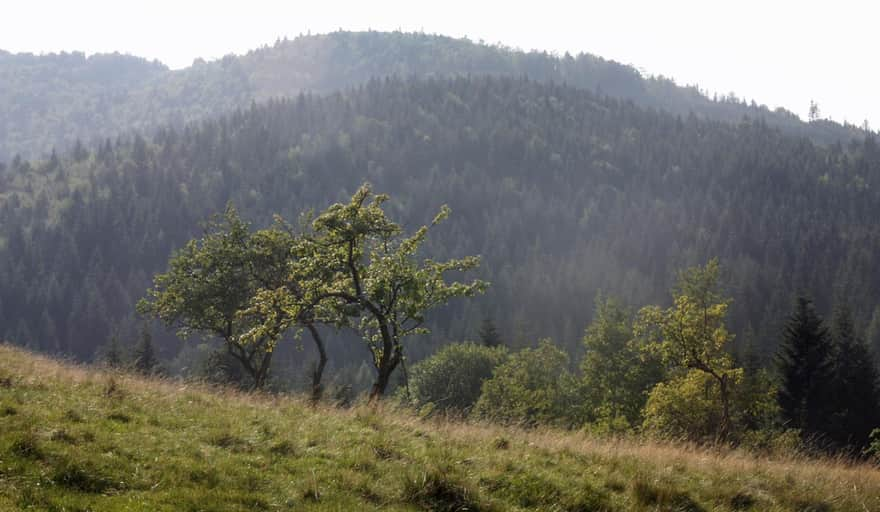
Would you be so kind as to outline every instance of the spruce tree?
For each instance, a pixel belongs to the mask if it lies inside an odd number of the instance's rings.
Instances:
[[[149,374],[154,373],[159,363],[152,342],[152,337],[148,325],[144,323],[141,333],[141,338],[134,352],[134,369],[143,374]]]
[[[121,348],[119,342],[118,337],[115,333],[110,339],[104,350],[104,352],[101,359],[103,363],[112,368],[120,368],[123,364],[123,357]]]
[[[478,335],[482,344],[489,347],[494,347],[504,344],[491,317],[488,316],[484,318],[478,333]]]
[[[828,429],[828,415],[834,411],[830,405],[834,383],[833,350],[828,330],[823,321],[816,313],[811,300],[805,297],[798,297],[795,309],[787,321],[779,356],[780,388],[777,397],[783,419],[789,427],[800,429],[806,438],[826,437]]]
[[[843,449],[847,448],[859,451],[866,446],[872,429],[878,426],[878,415],[877,410],[880,403],[880,389],[878,389],[878,376],[870,350],[861,339],[856,336],[850,311],[846,304],[835,309],[832,334],[833,332],[835,357],[834,372],[834,411],[830,423],[831,430],[830,437],[837,447]]]

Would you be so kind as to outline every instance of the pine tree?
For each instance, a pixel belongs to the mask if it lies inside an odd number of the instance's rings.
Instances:
[[[148,325],[144,323],[141,333],[141,339],[134,352],[134,369],[143,374],[150,374],[155,371],[159,363],[152,342],[152,337]]]
[[[828,422],[827,415],[834,410],[829,404],[831,399],[834,382],[833,363],[833,349],[828,331],[821,318],[816,313],[811,300],[805,297],[798,297],[794,311],[787,321],[779,356],[780,388],[777,397],[782,416],[789,427],[800,429],[806,438],[823,437],[827,434]]]
[[[115,333],[110,339],[105,349],[101,359],[103,363],[112,368],[117,368],[122,366],[123,362],[122,351],[119,342],[118,337]]]
[[[877,410],[880,405],[880,389],[878,389],[878,376],[870,349],[856,336],[850,311],[846,304],[836,308],[833,321],[833,333],[835,354],[834,375],[834,399],[835,410],[830,422],[831,431],[830,436],[838,448],[853,448],[859,451],[867,445],[870,433],[878,424],[878,415]]]
[[[479,330],[478,335],[482,344],[489,347],[494,347],[504,344],[493,321],[490,316],[485,316]]]

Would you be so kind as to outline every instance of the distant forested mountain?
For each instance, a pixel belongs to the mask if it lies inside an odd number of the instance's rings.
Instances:
[[[78,140],[87,143],[136,129],[146,131],[169,124],[180,127],[187,121],[209,118],[269,98],[293,96],[302,91],[326,93],[363,83],[374,77],[447,77],[455,75],[502,75],[565,84],[683,115],[693,113],[707,119],[740,122],[744,116],[764,119],[769,125],[827,144],[861,135],[857,130],[826,121],[803,123],[793,114],[783,110],[775,111],[729,96],[714,101],[692,87],[681,87],[666,78],[644,79],[636,69],[587,54],[556,56],[538,52],[527,52],[435,35],[370,32],[341,32],[284,40],[239,57],[229,56],[214,62],[196,61],[191,67],[173,72],[161,64],[123,55],[97,55],[86,58],[82,53],[40,56],[0,53],[0,161],[8,161],[17,154],[30,158],[72,148]]]
[[[598,290],[621,297],[632,305],[664,302],[677,270],[719,256],[735,301],[730,316],[740,350],[750,347],[765,358],[774,351],[795,293],[813,293],[824,312],[837,300],[849,300],[859,326],[866,327],[880,301],[880,147],[874,137],[826,146],[789,135],[760,118],[735,124],[665,112],[582,89],[512,77],[462,76],[455,78],[381,78],[329,95],[306,94],[238,109],[225,116],[142,135],[131,135],[35,161],[16,160],[0,168],[0,338],[88,360],[114,333],[135,331],[134,302],[143,295],[153,273],[164,270],[171,251],[199,232],[199,224],[231,201],[258,227],[270,223],[273,212],[294,221],[299,212],[347,199],[364,180],[392,196],[388,213],[410,227],[428,222],[441,204],[448,203],[453,213],[428,242],[425,254],[438,259],[479,253],[485,258],[478,276],[492,282],[491,290],[481,299],[456,303],[432,316],[435,335],[407,348],[416,359],[448,340],[473,339],[483,318],[492,316],[507,343],[525,346],[546,335],[577,351]],[[337,365],[362,357],[335,344],[330,360]],[[178,346],[164,343],[166,358]]]

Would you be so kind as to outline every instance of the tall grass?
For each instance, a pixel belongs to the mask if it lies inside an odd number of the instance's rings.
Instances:
[[[0,506],[0,510],[410,510],[735,511],[880,511],[880,472],[872,466],[841,459],[817,459],[798,454],[759,456],[740,450],[626,438],[600,438],[584,433],[548,429],[520,429],[441,418],[422,419],[390,404],[337,409],[327,405],[312,406],[306,397],[249,393],[205,384],[138,376],[63,362],[0,344]]]

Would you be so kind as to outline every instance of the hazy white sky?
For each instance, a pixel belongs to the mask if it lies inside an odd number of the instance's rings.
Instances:
[[[548,0],[524,2],[468,0],[401,1],[367,0],[344,2],[325,0],[172,1],[76,0],[4,0],[0,25],[0,49],[17,52],[83,51],[87,53],[118,51],[161,60],[175,69],[189,65],[196,56],[211,59],[272,43],[278,37],[338,30],[404,30],[460,36],[521,48],[576,53],[582,51],[633,65],[648,73],[669,76],[683,84],[696,84],[709,92],[730,93],[774,107],[783,106],[805,117],[811,98],[818,102],[824,116],[857,124],[868,118],[873,128],[880,128],[880,58],[880,5],[870,1],[750,0],[718,2],[714,1],[667,0],[641,1],[619,0],[567,2]]]

